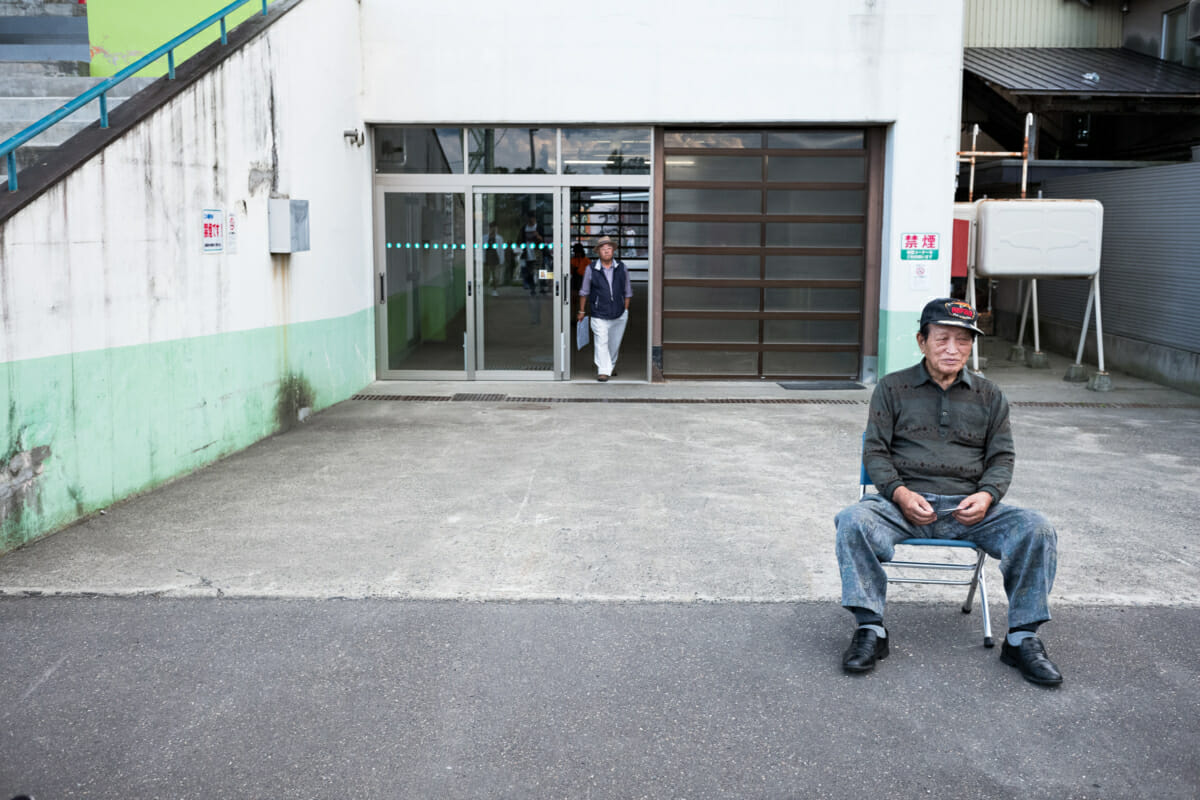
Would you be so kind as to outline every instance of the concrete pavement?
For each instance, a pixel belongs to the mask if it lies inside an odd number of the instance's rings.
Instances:
[[[0,559],[0,588],[4,593],[149,595],[177,597],[367,597],[488,600],[829,601],[840,595],[830,521],[838,509],[856,499],[857,462],[869,391],[790,392],[774,384],[374,384],[362,394],[399,400],[351,400],[313,416],[306,424]],[[1055,370],[1035,371],[994,361],[989,374],[1004,385],[1012,401],[1018,463],[1008,502],[1043,510],[1059,530],[1061,556],[1055,603],[1200,605],[1200,557],[1195,510],[1200,504],[1200,399],[1117,375],[1114,392],[1098,394],[1059,379],[1066,362],[1056,359]],[[930,589],[898,587],[893,598],[928,598]]]

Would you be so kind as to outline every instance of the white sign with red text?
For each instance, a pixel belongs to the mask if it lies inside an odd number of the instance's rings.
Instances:
[[[238,239],[237,234],[237,218],[235,214],[229,213],[226,218],[225,241],[225,252],[232,255],[237,253],[237,243]]]
[[[939,243],[939,234],[935,233],[902,233],[901,254],[901,260],[917,260],[922,261],[938,259]]]
[[[219,254],[224,251],[226,219],[223,210],[217,209],[203,209],[202,214],[202,252],[206,254]]]

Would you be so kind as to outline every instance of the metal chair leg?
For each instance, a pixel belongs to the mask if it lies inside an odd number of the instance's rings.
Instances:
[[[977,559],[969,587],[968,595],[961,608],[963,613],[970,613],[972,606],[974,595],[979,582],[981,570],[985,555],[982,550],[977,553]]]
[[[980,600],[984,626],[984,646],[988,648],[993,648],[995,643],[993,637],[990,616],[990,608],[987,594],[986,577],[981,568],[978,580],[980,596]],[[982,567],[983,563],[983,559],[981,558],[980,566]]]
[[[986,579],[983,570],[987,554],[980,550],[966,600],[963,604],[961,609],[963,613],[970,613],[976,589],[978,587],[980,595],[981,610],[984,624],[984,645],[989,648],[994,646],[994,640],[992,636],[990,617],[990,611],[986,591]]]

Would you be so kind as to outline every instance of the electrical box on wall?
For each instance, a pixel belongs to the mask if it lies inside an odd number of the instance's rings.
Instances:
[[[309,204],[307,200],[280,199],[270,199],[268,203],[269,237],[269,249],[271,253],[291,253],[310,250],[309,231]]]

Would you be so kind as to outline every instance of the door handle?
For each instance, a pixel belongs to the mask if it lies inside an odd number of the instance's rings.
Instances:
[[[472,281],[467,281],[467,296],[470,297],[472,296]]]
[[[554,287],[555,297],[560,297],[559,284],[559,280],[555,280]]]
[[[385,277],[383,273],[380,273],[379,278],[379,282],[380,296],[379,303],[382,305],[386,303]]]

